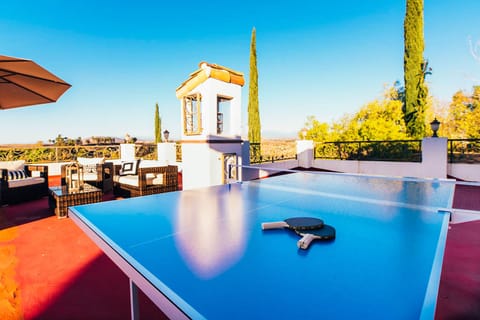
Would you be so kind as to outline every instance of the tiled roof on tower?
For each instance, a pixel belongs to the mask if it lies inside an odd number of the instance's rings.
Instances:
[[[237,84],[238,85],[243,86],[245,82],[244,78],[243,73],[215,64],[211,64],[206,62],[201,62],[199,65],[200,68],[194,72],[190,74],[190,77],[179,86],[176,90],[176,94],[177,98],[180,98],[192,91],[196,87],[205,81],[209,78],[213,78],[227,83]]]

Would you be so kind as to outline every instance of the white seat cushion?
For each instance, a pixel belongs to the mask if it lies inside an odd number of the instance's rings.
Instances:
[[[137,187],[139,186],[138,181],[138,176],[136,175],[127,175],[123,176],[115,176],[115,181],[121,184],[124,184]]]
[[[139,180],[138,175],[129,175],[121,176],[117,175],[115,176],[114,177],[114,181],[121,184],[124,184],[137,187],[139,186]],[[164,178],[163,174],[158,174],[156,175],[152,173],[147,173],[146,176],[146,181],[147,185],[159,185],[163,184]]]
[[[94,173],[88,173],[84,174],[84,181],[94,181],[99,180],[99,178],[98,174]]]
[[[83,178],[84,181],[97,181],[98,179],[98,175],[95,173],[84,173]],[[77,175],[73,175],[72,178],[72,180],[78,180],[78,176]]]
[[[151,160],[141,160],[140,165],[139,163],[139,168],[148,168],[152,167],[165,166],[167,165],[165,161]]]
[[[86,165],[93,165],[102,164],[105,162],[105,158],[88,158],[78,157],[77,160],[78,163],[85,166]]]
[[[164,183],[164,174],[160,174],[162,173],[158,174],[157,175],[152,181],[152,185],[163,185]]]
[[[30,185],[44,183],[45,181],[46,180],[42,177],[29,177],[29,178],[14,180],[9,180],[8,183],[8,187],[11,188],[21,187]]]

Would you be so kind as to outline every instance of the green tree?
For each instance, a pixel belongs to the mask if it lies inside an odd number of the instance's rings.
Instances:
[[[405,124],[402,120],[402,103],[398,97],[398,87],[396,82],[392,87],[386,89],[384,98],[368,103],[353,115],[346,114],[338,120],[329,124],[319,121],[313,116],[308,116],[305,125],[307,131],[306,138],[318,142],[350,141],[387,140],[400,140],[407,139],[406,129]],[[302,136],[300,131],[299,136]]]
[[[480,129],[478,125],[480,122],[480,86],[474,86],[471,96],[461,91],[456,92],[453,96],[448,109],[448,115],[446,119],[441,120],[442,124],[440,128],[440,133],[446,135],[450,138],[480,138]]]
[[[48,140],[56,146],[72,146],[79,143],[79,140],[81,143],[81,137],[78,138],[78,140],[67,138],[69,137],[65,137],[60,134],[58,134],[56,138],[52,139],[50,139]]]
[[[406,13],[404,23],[404,73],[405,95],[405,102],[403,112],[408,135],[415,138],[422,138],[425,134],[425,111],[427,102],[428,90],[425,84],[425,77],[432,71],[428,68],[428,64],[423,56],[424,49],[423,20],[423,0],[407,0],[406,7]]]
[[[161,118],[159,114],[159,110],[158,103],[156,103],[155,107],[154,124],[155,128],[154,137],[155,143],[159,143],[162,142],[161,133]]]
[[[314,116],[308,116],[305,125],[306,132],[305,139],[307,140],[311,140],[319,142],[329,141],[330,137],[330,127],[328,123],[318,121]],[[298,134],[299,138],[303,139],[303,128]]]
[[[256,41],[256,31],[253,27],[251,38],[250,55],[249,91],[248,112],[248,136],[250,143],[254,144],[256,143],[260,144],[261,140],[261,130],[259,110],[258,91],[258,77],[257,64]],[[259,147],[256,153],[261,154]]]
[[[392,86],[385,87],[384,96],[385,99],[396,100],[400,101],[402,104],[402,109],[405,102],[405,88],[401,84],[398,80],[394,82]]]
[[[358,133],[359,140],[399,140],[407,138],[405,125],[402,120],[402,103],[397,100],[382,100],[370,102],[366,105],[356,114],[352,120]]]

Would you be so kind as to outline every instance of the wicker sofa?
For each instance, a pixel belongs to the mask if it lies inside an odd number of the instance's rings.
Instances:
[[[0,170],[1,174],[0,179],[0,205],[7,205],[40,198],[48,195],[48,166],[44,165],[37,165],[27,164],[22,160],[16,161],[4,161],[0,162]]]
[[[139,163],[140,160],[135,160],[133,163],[129,162],[122,162],[122,164],[114,164],[113,192],[115,196],[128,197],[134,197],[174,191],[178,191],[178,167],[170,165],[164,166],[152,166],[142,167]],[[126,164],[132,164],[132,170],[123,170]]]
[[[77,158],[78,163],[83,166],[84,170],[84,182],[101,189],[104,193],[112,191],[113,187],[113,163],[104,161],[104,158]],[[61,185],[66,185],[66,169],[67,165],[63,165],[61,168]]]

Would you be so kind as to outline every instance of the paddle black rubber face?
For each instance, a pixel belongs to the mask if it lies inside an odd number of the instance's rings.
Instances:
[[[296,230],[294,231],[298,234],[303,237],[297,242],[297,246],[301,249],[308,249],[310,243],[314,240],[330,240],[334,239],[336,235],[336,231],[333,227],[328,225],[324,225],[322,229],[308,230],[304,231]]]
[[[289,229],[296,230],[310,230],[323,228],[324,224],[323,220],[321,219],[310,217],[296,217],[294,218],[289,218],[284,220],[286,224],[287,224]]]
[[[314,239],[319,240],[330,240],[335,238],[336,236],[336,232],[335,228],[329,225],[323,224],[323,228],[304,231],[299,231],[296,233],[304,237],[307,233],[312,235]]]

